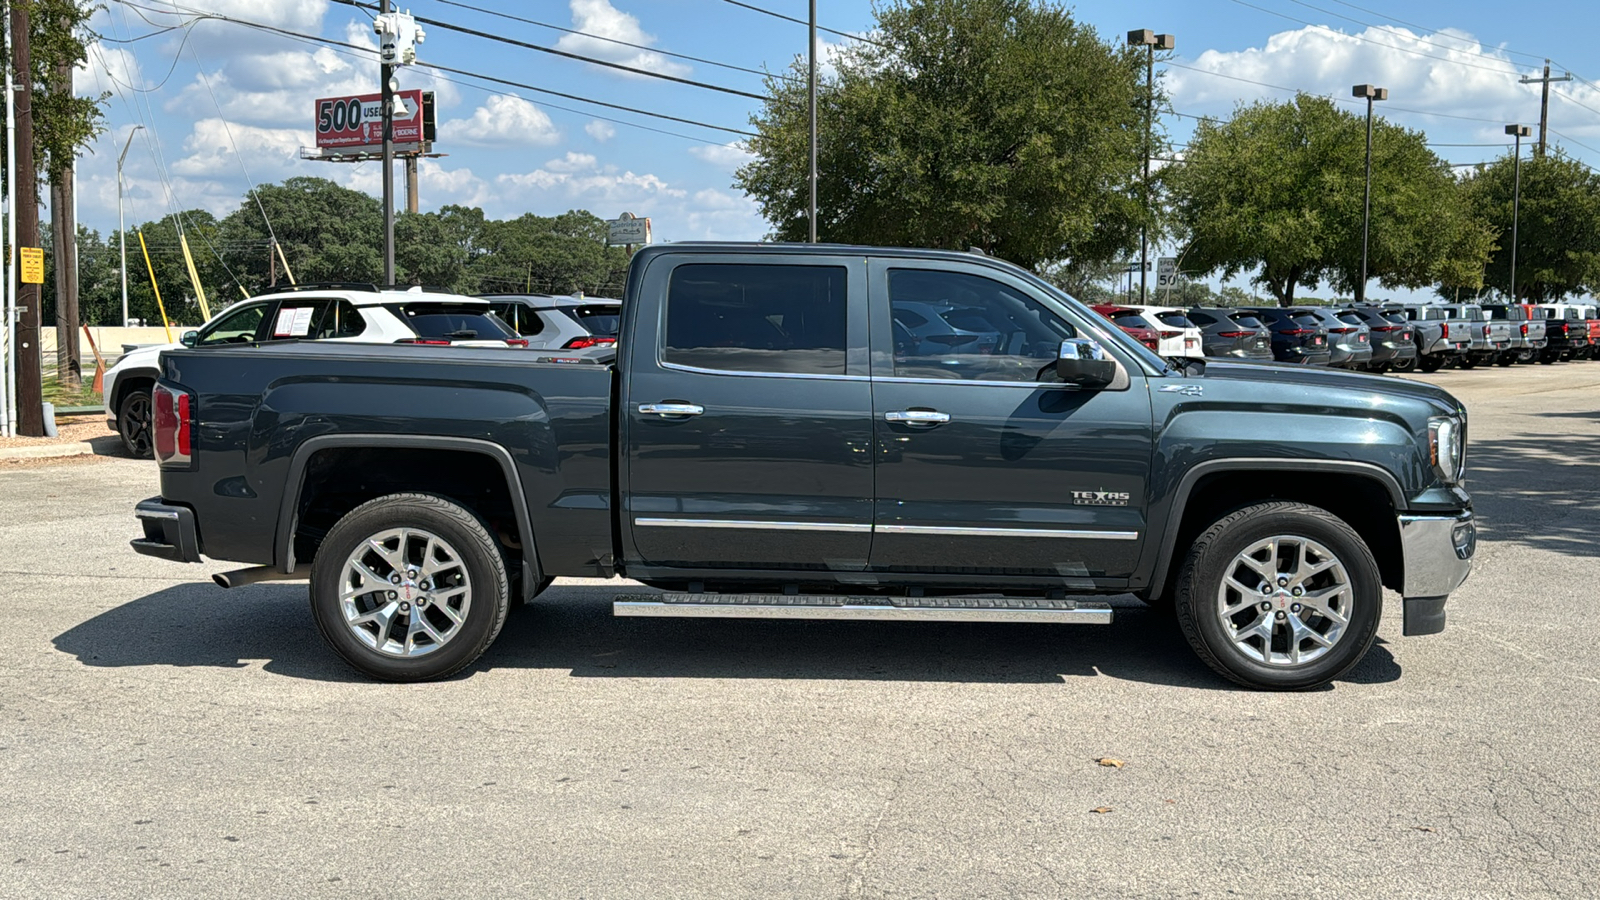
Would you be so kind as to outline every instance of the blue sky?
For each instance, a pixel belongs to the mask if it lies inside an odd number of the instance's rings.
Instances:
[[[377,90],[377,66],[373,58],[193,15],[204,10],[324,38],[375,46],[366,12],[324,0],[112,0],[92,23],[104,37],[79,75],[80,91],[110,90],[108,129],[80,168],[80,219],[103,233],[116,224],[115,160],[133,125],[142,124],[125,167],[129,224],[162,216],[175,207],[206,207],[221,216],[237,207],[248,185],[304,174],[325,176],[376,195],[382,183],[378,164],[332,164],[300,160],[299,147],[312,145],[314,99]],[[1177,52],[1167,76],[1175,111],[1192,115],[1226,115],[1239,101],[1292,96],[1272,85],[1348,98],[1350,85],[1368,81],[1391,89],[1379,111],[1403,126],[1425,130],[1441,156],[1455,163],[1485,160],[1505,152],[1504,123],[1538,124],[1539,90],[1516,81],[1551,57],[1555,70],[1600,83],[1592,3],[1533,0],[1513,6],[1477,0],[1378,4],[1377,0],[1173,0],[1143,3],[1096,0],[1074,5],[1076,16],[1110,39],[1141,26],[1176,35]],[[420,191],[424,210],[455,202],[481,206],[492,218],[584,208],[609,218],[625,210],[652,217],[657,240],[758,239],[767,231],[752,202],[731,185],[733,171],[744,158],[736,134],[614,110],[412,67],[401,74],[402,88],[432,88],[440,98],[438,151],[449,155],[424,162]],[[760,76],[711,64],[780,69],[805,48],[806,28],[720,0],[468,0],[462,3],[652,48],[647,51],[487,15],[439,0],[413,0],[411,12],[491,33],[751,93],[761,93]],[[595,66],[431,27],[419,56],[440,65],[731,129],[747,129],[756,100]],[[1580,81],[1553,86],[1550,139],[1590,165],[1600,166],[1600,87]],[[819,0],[819,22],[840,31],[865,34],[873,23],[866,0]],[[749,0],[749,4],[804,19],[804,0]],[[1162,123],[1180,146],[1195,120],[1176,115]],[[823,34],[823,57],[849,38]]]

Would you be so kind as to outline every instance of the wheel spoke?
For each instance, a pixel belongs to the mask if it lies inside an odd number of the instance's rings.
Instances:
[[[465,622],[471,599],[471,579],[456,550],[443,538],[418,528],[395,528],[373,534],[354,548],[345,564],[340,599],[347,625],[361,641],[385,656],[410,658],[432,652],[452,640]],[[424,591],[417,606],[408,606],[405,614],[400,611],[401,598],[387,599],[395,590],[414,590],[417,586],[410,582],[437,578],[442,571],[453,584],[442,590]],[[443,629],[429,619],[428,605],[438,607],[451,624]],[[373,595],[382,605],[362,613],[357,596]],[[401,576],[407,587],[396,589],[391,574],[379,572],[385,566]],[[404,615],[404,625],[395,620]],[[391,633],[397,628],[404,633]]]
[[[1301,666],[1314,662],[1339,643],[1351,619],[1354,586],[1344,565],[1323,543],[1298,535],[1278,535],[1259,540],[1239,550],[1218,582],[1214,614],[1220,616],[1224,633],[1228,635],[1235,653],[1271,666]],[[1305,591],[1305,583],[1318,575],[1327,586]],[[1281,628],[1286,641],[1275,653],[1273,642]],[[1266,602],[1270,609],[1251,615],[1253,605]],[[1263,583],[1250,587],[1248,571],[1261,578]],[[1234,620],[1243,615],[1250,615],[1249,621],[1240,627]]]
[[[401,531],[399,551],[391,551],[385,547],[375,538],[369,538],[365,546],[377,554],[397,572],[404,572],[403,552],[404,548],[405,534]]]

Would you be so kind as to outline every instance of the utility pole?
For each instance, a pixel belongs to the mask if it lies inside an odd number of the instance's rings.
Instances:
[[[395,284],[395,250],[394,246],[395,210],[393,193],[394,181],[394,156],[393,133],[394,68],[384,56],[380,66],[382,122],[382,197],[384,216],[384,261],[383,278],[386,286]],[[387,17],[391,11],[391,0],[380,0],[380,14]],[[392,38],[388,35],[384,35],[379,43]]]
[[[418,186],[419,172],[419,163],[417,155],[413,153],[407,156],[405,160],[406,187],[407,197],[407,209],[409,213],[416,215],[419,211],[419,190]]]
[[[808,227],[809,243],[818,242],[817,214],[817,79],[816,46],[817,25],[816,0],[810,0],[809,35],[808,51],[809,63],[808,93],[809,99],[809,114]]]
[[[11,102],[15,109],[16,135],[16,160],[11,175],[11,198],[18,242],[10,251],[19,255],[21,247],[39,247],[39,224],[36,171],[33,145],[34,129],[29,6],[16,1],[10,8],[12,66],[18,76]],[[13,408],[19,436],[42,437],[44,432],[39,337],[40,288],[38,284],[19,283],[17,298],[16,404]]]
[[[1515,143],[1513,221],[1512,238],[1510,252],[1510,295],[1512,304],[1517,302],[1516,264],[1517,260],[1518,230],[1520,211],[1520,143],[1522,138],[1529,136],[1530,130],[1526,125],[1505,125],[1505,133],[1514,137]]]
[[[1542,93],[1539,132],[1535,155],[1541,159],[1545,154],[1547,141],[1548,102],[1551,82],[1573,81],[1573,76],[1569,72],[1560,77],[1552,78],[1550,72],[1550,59],[1545,59],[1542,77],[1523,76],[1519,83],[1526,84],[1540,83],[1542,87]]]
[[[76,221],[75,162],[71,155],[64,160],[49,159],[54,266],[57,371],[60,384],[78,386],[82,381]],[[50,92],[70,96],[73,90],[71,62],[59,61],[50,74],[48,85]]]

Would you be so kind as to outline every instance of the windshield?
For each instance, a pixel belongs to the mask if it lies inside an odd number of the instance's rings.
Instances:
[[[408,303],[391,307],[415,332],[418,337],[427,340],[503,340],[516,337],[515,332],[486,305],[456,305],[440,303]]]
[[[1252,315],[1244,314],[1235,314],[1230,316],[1231,320],[1239,326],[1245,328],[1256,329],[1260,329],[1265,327],[1261,320]]]
[[[605,336],[614,336],[618,334],[620,323],[620,305],[605,305],[586,306],[564,309],[566,313],[576,319],[591,334]]]
[[[1171,313],[1162,313],[1157,315],[1158,320],[1169,327],[1180,328],[1187,328],[1194,327],[1191,321],[1182,313],[1173,312]]]

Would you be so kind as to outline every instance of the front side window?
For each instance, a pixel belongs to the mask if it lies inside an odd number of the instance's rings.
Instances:
[[[730,264],[688,264],[674,268],[669,284],[662,361],[702,369],[790,374],[844,375],[846,371],[847,268],[838,266]]]
[[[1047,380],[1041,373],[1057,359],[1061,342],[1078,334],[1075,328],[1032,297],[1000,281],[972,274],[924,269],[890,269],[888,280],[892,317],[903,326],[915,316],[925,320],[921,327],[906,326],[912,340],[895,342],[894,374],[901,377],[1024,382]]]
[[[239,309],[225,315],[209,328],[202,329],[196,340],[196,346],[208,346],[226,344],[251,343],[255,341],[267,308],[266,304],[254,304]]]

